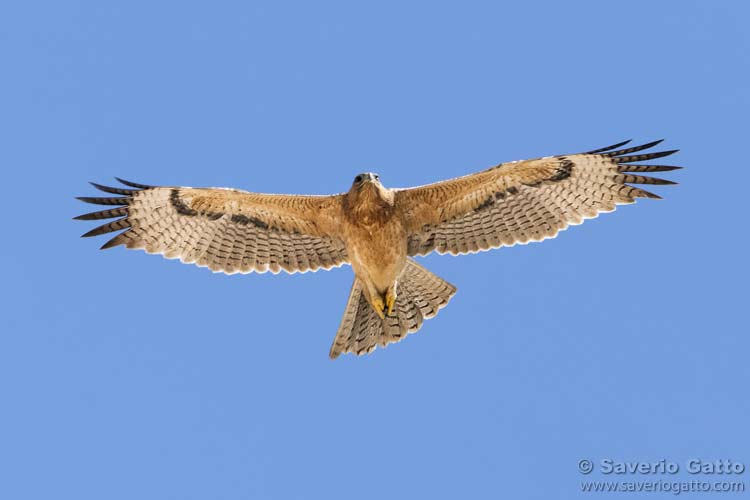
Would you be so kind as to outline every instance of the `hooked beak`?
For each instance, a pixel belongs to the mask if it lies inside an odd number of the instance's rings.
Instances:
[[[379,184],[379,180],[376,174],[369,173],[360,174],[362,178],[357,186],[358,191],[366,190],[370,190],[378,188]]]

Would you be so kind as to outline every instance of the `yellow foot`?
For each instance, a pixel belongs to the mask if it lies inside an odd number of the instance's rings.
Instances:
[[[396,301],[396,296],[390,288],[386,294],[386,301],[387,313],[390,317],[393,313],[394,308]]]
[[[381,319],[384,319],[385,315],[384,314],[385,305],[381,297],[374,297],[371,304],[373,308],[378,315]]]

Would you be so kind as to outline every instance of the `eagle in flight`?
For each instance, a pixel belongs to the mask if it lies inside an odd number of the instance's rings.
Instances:
[[[110,187],[92,183],[95,188],[119,197],[79,197],[84,202],[114,207],[76,217],[79,221],[117,218],[82,235],[86,237],[124,230],[102,246],[102,250],[122,245],[226,273],[303,272],[351,264],[355,275],[344,314],[329,353],[332,359],[347,351],[359,355],[400,340],[421,328],[423,321],[436,315],[455,293],[457,288],[414,262],[413,257],[434,252],[457,255],[555,237],[559,231],[639,198],[661,198],[632,184],[675,184],[668,180],[642,175],[681,167],[639,163],[667,156],[677,151],[644,152],[662,141],[626,148],[628,141],[583,153],[503,163],[474,174],[403,190],[384,187],[376,173],[357,174],[347,193],[326,196],[265,194],[222,188],[158,187],[116,179],[127,187]]]

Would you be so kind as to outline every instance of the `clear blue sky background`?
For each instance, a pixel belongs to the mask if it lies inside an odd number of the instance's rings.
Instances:
[[[443,3],[266,2],[5,2],[0,9],[0,161],[3,171],[0,317],[0,499],[493,498],[580,498],[578,459],[673,460],[728,458],[750,465],[747,219],[750,12],[746,2],[529,2]],[[110,182],[113,175],[153,184],[238,187],[263,192],[331,193],[346,190],[358,171],[376,171],[389,186],[409,186],[471,172],[499,162],[585,150],[630,138],[643,141],[666,137],[665,146],[683,149],[672,161],[688,168],[669,175],[681,185],[657,189],[665,201],[646,200],[564,232],[555,240],[458,258],[432,255],[421,262],[460,288],[451,305],[413,337],[366,358],[327,358],[352,279],[350,267],[312,274],[225,276],[121,248],[99,253],[102,242],[77,238],[93,226],[70,218],[91,209],[72,198],[95,193],[85,181]]]

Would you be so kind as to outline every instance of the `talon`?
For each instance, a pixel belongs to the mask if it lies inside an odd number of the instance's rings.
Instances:
[[[381,319],[385,318],[384,312],[385,308],[385,305],[383,301],[380,297],[375,297],[372,302],[372,306],[375,311]]]
[[[394,308],[396,301],[396,295],[389,290],[387,294],[386,295],[386,301],[387,313],[390,317],[393,313]]]

